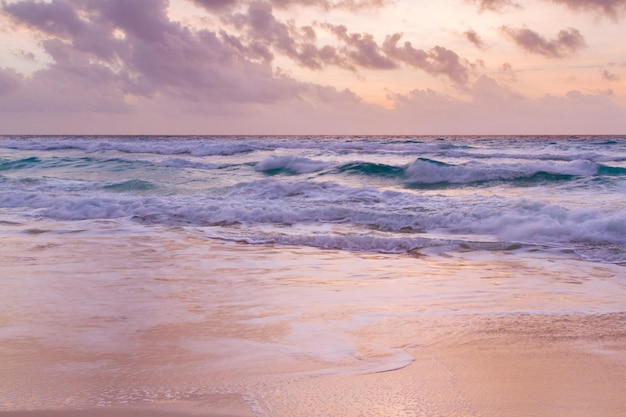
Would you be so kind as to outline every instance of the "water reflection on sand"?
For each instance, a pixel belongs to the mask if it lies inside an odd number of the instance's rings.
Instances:
[[[0,283],[4,297],[0,306],[0,411],[153,405],[202,404],[205,411],[274,416],[336,415],[493,415],[513,408],[516,400],[541,413],[542,391],[549,390],[559,402],[582,393],[587,402],[605,407],[581,409],[606,415],[626,404],[615,395],[626,374],[624,301],[626,294],[624,266],[586,262],[566,254],[554,256],[517,250],[412,256],[356,253],[327,250],[228,243],[206,239],[198,230],[133,228],[133,224],[107,221],[41,224],[36,234],[15,221],[1,223]],[[506,389],[498,401],[470,383],[476,381],[501,381],[489,390]],[[492,403],[492,414],[480,406]],[[551,372],[544,367],[547,362],[556,366]],[[524,357],[528,366],[514,365]],[[543,377],[540,386],[528,383]]]

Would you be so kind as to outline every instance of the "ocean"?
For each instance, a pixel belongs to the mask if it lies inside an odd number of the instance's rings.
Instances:
[[[289,245],[373,253],[424,254],[463,250],[511,250],[571,253],[580,258],[601,263],[626,263],[626,137],[478,137],[474,138],[376,137],[5,137],[0,139],[0,207],[11,216],[19,214],[20,221],[36,229],[40,221],[60,221],[72,228],[87,221],[114,221],[123,226],[154,228],[186,228],[206,238],[260,244]]]
[[[0,331],[1,410],[20,410],[103,407],[235,396],[256,416],[317,415],[438,415],[446,410],[430,402],[431,409],[393,408],[393,400],[364,394],[361,400],[370,405],[358,412],[340,408],[337,398],[330,414],[329,395],[287,387],[326,376],[369,375],[406,368],[415,362],[417,346],[454,340],[496,318],[618,315],[623,325],[626,294],[626,136],[504,136],[500,137],[348,136],[183,136],[6,136],[0,137]],[[474,413],[466,401],[451,408],[461,416]],[[571,327],[585,333],[592,327]]]

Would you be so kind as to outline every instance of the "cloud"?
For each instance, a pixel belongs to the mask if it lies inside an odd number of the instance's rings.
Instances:
[[[482,39],[478,34],[478,33],[471,29],[470,29],[463,33],[464,37],[470,42],[480,49],[484,48],[484,43]]]
[[[445,46],[421,49],[404,40],[400,32],[378,39],[368,32],[353,32],[347,26],[322,23],[300,26],[291,21],[278,18],[277,8],[299,7],[338,8],[376,6],[384,2],[266,0],[260,1],[203,1],[201,6],[220,17],[221,27],[197,29],[169,19],[167,0],[25,0],[0,3],[2,19],[10,19],[18,31],[28,26],[49,58],[47,66],[26,77],[9,68],[0,69],[0,124],[5,132],[74,133],[251,133],[380,133],[468,134],[495,133],[618,133],[626,130],[626,112],[615,105],[610,91],[588,93],[573,91],[563,95],[533,99],[514,92],[503,83],[514,79],[513,67],[504,63],[495,78],[473,76],[479,69]],[[408,67],[454,82],[463,99],[427,89],[389,96],[396,108],[388,109],[365,103],[351,91],[299,81],[274,67],[284,57],[307,69],[322,70],[329,66],[355,70],[365,69],[384,71]],[[553,57],[568,56],[584,46],[584,38],[574,29],[563,30],[555,39],[546,39],[532,31],[505,27],[504,33],[527,50]],[[484,7],[511,6],[510,2],[485,2]],[[320,41],[327,32],[334,37],[326,46]],[[607,70],[606,79],[617,76]],[[608,63],[607,68],[618,72]]]
[[[461,99],[430,89],[417,89],[404,94],[396,94],[389,97],[396,103],[392,110],[362,102],[353,93],[313,84],[304,85],[300,95],[258,106],[254,103],[194,103],[177,97],[154,101],[130,113],[92,113],[84,112],[72,114],[59,112],[19,113],[0,112],[0,122],[5,133],[66,134],[216,134],[383,134],[475,135],[488,134],[622,134],[626,128],[626,110],[615,105],[610,91],[587,93],[571,91],[563,95],[549,95],[537,98],[530,98],[517,93],[488,77],[480,77],[466,89],[467,98]]]
[[[626,12],[626,0],[544,0],[544,1],[564,6],[576,11],[589,12],[594,12],[608,17],[616,21]],[[512,0],[464,0],[468,3],[474,4],[478,6],[479,12],[489,11],[496,12],[502,12],[507,8],[522,8],[520,4]]]
[[[442,75],[446,76],[457,84],[465,84],[469,78],[469,72],[468,67],[464,64],[456,53],[450,50],[440,46],[436,46],[428,51],[414,48],[410,42],[405,42],[400,48],[397,45],[403,35],[399,33],[386,37],[382,49],[389,57],[408,64],[435,76]]]
[[[319,47],[315,44],[316,34],[312,26],[296,27],[293,22],[285,23],[278,21],[273,14],[273,8],[268,2],[251,2],[245,13],[239,13],[226,17],[225,20],[236,27],[239,31],[245,33],[238,36],[222,34],[224,38],[228,39],[238,50],[249,58],[262,58],[269,61],[273,58],[272,50],[288,57],[301,66],[316,70],[322,69],[325,65],[333,65],[343,67],[351,67],[335,48],[327,45]]]
[[[286,8],[298,6],[313,7],[327,11],[335,9],[343,9],[351,11],[358,11],[364,9],[380,8],[390,3],[391,0],[298,0],[270,0],[271,5],[278,8]],[[195,4],[202,7],[211,12],[222,12],[225,10],[247,5],[248,1],[238,0],[190,0]]]
[[[237,0],[190,0],[195,4],[213,12],[219,12],[236,6],[240,2]]]
[[[75,36],[84,30],[84,23],[81,21],[72,5],[66,1],[57,1],[52,3],[28,1],[29,2],[22,2],[3,4],[3,9],[13,17],[21,22],[38,29],[45,33],[52,35],[65,36]]]
[[[580,10],[584,12],[593,11],[599,13],[616,20],[626,11],[626,0],[548,0],[554,3],[568,7],[574,10]]]
[[[363,33],[348,33],[347,28],[343,25],[334,25],[327,23],[321,25],[345,44],[342,51],[350,60],[354,65],[365,68],[374,69],[381,69],[385,70],[397,68],[397,64],[386,56],[371,34]]]
[[[249,57],[250,51],[241,52],[233,39],[208,30],[192,30],[167,18],[167,0],[76,0],[71,3],[65,0],[53,0],[49,2],[27,0],[16,3],[4,3],[1,10],[17,24],[30,27],[43,37],[42,46],[54,62],[25,80],[21,98],[14,107],[42,111],[45,106],[68,110],[127,111],[130,103],[164,96],[179,97],[194,101],[265,103],[296,96],[305,89],[302,84],[284,75],[275,76],[269,61],[272,56],[266,55],[260,45],[256,50],[256,60]],[[253,50],[259,45],[253,45],[249,48]],[[120,31],[124,36],[116,36]]]
[[[396,45],[402,34],[389,35],[381,47],[370,33],[349,33],[347,26],[328,23],[319,23],[316,27],[324,29],[334,36],[340,43],[339,45],[316,45],[317,35],[313,26],[296,27],[293,22],[282,23],[273,14],[272,4],[264,1],[258,1],[250,3],[244,13],[236,13],[224,18],[226,22],[234,26],[241,35],[228,38],[243,54],[250,54],[250,50],[265,51],[265,56],[270,57],[274,53],[289,57],[300,66],[315,70],[320,70],[328,66],[335,66],[353,71],[362,68],[374,70],[390,70],[398,68],[402,62],[435,76],[444,75],[460,85],[468,81],[468,69],[456,53],[440,46],[435,47],[428,51],[415,49],[408,41],[401,48]]]
[[[298,26],[292,21],[280,21],[275,17],[272,6],[276,1],[252,1],[242,8],[221,15],[225,27],[217,30],[193,29],[170,19],[167,14],[168,0],[53,0],[45,2],[37,0],[23,0],[18,2],[2,3],[2,12],[18,26],[27,27],[38,33],[42,47],[52,62],[29,77],[19,80],[20,95],[11,102],[0,102],[0,107],[13,111],[44,111],[48,109],[71,111],[127,112],[150,101],[168,98],[179,98],[195,103],[271,103],[311,95],[313,90],[309,86],[273,69],[274,56],[288,57],[301,66],[314,70],[332,66],[354,71],[358,69],[389,70],[398,68],[403,64],[422,70],[434,76],[444,76],[458,84],[467,83],[470,68],[456,53],[442,46],[436,46],[427,51],[414,48],[409,41],[398,47],[401,34],[389,36],[381,47],[370,33],[351,33],[345,26],[321,23],[316,26]],[[317,45],[317,32],[320,28],[332,34],[339,42],[334,45]],[[381,5],[383,1],[359,2],[330,2],[331,7]],[[234,2],[203,2],[203,7],[229,8]],[[282,3],[317,6],[323,3],[306,1]],[[4,90],[9,91],[9,79],[7,75],[3,79]]]
[[[23,77],[11,69],[4,68],[0,68],[0,96],[8,95],[18,90],[21,86],[23,82]]]
[[[461,100],[430,90],[414,90],[406,94],[396,96],[396,107],[391,117],[398,126],[406,126],[412,123],[420,128],[419,133],[430,134],[579,134],[599,133],[619,134],[626,129],[626,110],[615,105],[611,90],[587,94],[573,89],[562,96],[548,95],[537,98],[530,98],[514,92],[498,83],[490,77],[481,76],[469,90],[472,97],[468,100]],[[602,125],[598,125],[598,120],[602,120]]]
[[[586,45],[584,38],[577,29],[571,28],[561,30],[558,34],[556,39],[550,40],[543,37],[536,32],[526,28],[511,28],[507,26],[501,26],[501,31],[511,39],[519,46],[526,51],[552,58],[561,58],[573,54]]]
[[[613,73],[605,69],[604,68],[601,72],[602,78],[605,80],[613,82],[615,81],[619,81],[620,79],[619,75]]]
[[[456,53],[441,46],[437,46],[428,51],[414,49],[410,42],[405,42],[401,48],[396,45],[402,35],[398,34],[388,36],[382,46],[378,44],[372,35],[367,33],[351,33],[346,26],[321,23],[316,27],[324,29],[334,36],[340,43],[339,45],[316,45],[317,35],[313,26],[296,27],[293,22],[282,23],[273,14],[272,4],[264,1],[257,1],[250,3],[245,12],[233,14],[223,18],[241,34],[237,37],[228,35],[229,41],[243,53],[250,56],[251,51],[265,51],[262,55],[269,59],[276,53],[290,58],[299,65],[314,70],[320,70],[328,66],[335,66],[354,71],[360,68],[375,70],[390,70],[398,68],[404,63],[435,76],[444,75],[459,84],[464,84],[468,78],[468,69]]]
[[[38,60],[37,59],[34,53],[32,52],[21,49],[20,49],[13,51],[13,55],[23,60],[31,62],[35,62]]]
[[[517,76],[510,63],[506,62],[504,63],[503,63],[499,69],[499,78],[505,81],[509,81],[509,82],[517,80]]]
[[[520,8],[519,4],[516,3],[511,0],[465,0],[469,3],[477,4],[480,12],[486,11],[486,10],[495,12],[499,12],[508,7]]]

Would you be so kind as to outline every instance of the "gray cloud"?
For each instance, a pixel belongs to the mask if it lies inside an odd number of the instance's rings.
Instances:
[[[376,42],[371,34],[349,33],[344,25],[333,25],[325,22],[322,26],[334,35],[346,45],[342,51],[350,60],[351,62],[360,67],[372,69],[393,69],[398,66],[394,61],[388,58],[380,47]]]
[[[0,68],[0,96],[8,95],[16,91],[20,88],[23,83],[23,77],[11,69],[4,68]]]
[[[391,2],[391,0],[298,0],[269,0],[272,6],[280,8],[286,8],[298,6],[313,7],[324,10],[343,9],[354,11],[383,7]],[[211,12],[221,12],[228,9],[231,9],[237,6],[241,7],[249,5],[249,1],[241,0],[190,0],[195,4],[202,7]]]
[[[466,2],[478,5],[480,13],[487,10],[495,12],[499,12],[508,7],[520,8],[519,4],[516,3],[511,0],[465,0]]]
[[[470,42],[480,49],[484,48],[484,43],[482,39],[478,34],[478,33],[471,29],[470,29],[463,33],[464,37]]]
[[[560,5],[576,11],[589,12],[594,12],[598,14],[606,16],[616,21],[626,12],[626,0],[544,0],[544,1]],[[464,0],[468,3],[477,5],[479,12],[489,11],[496,12],[502,12],[508,8],[521,8],[521,4],[511,0]]]
[[[210,11],[217,12],[225,10],[235,6],[240,2],[237,0],[190,0],[195,4],[204,8]]]
[[[26,61],[33,62],[37,61],[37,59],[34,53],[32,52],[21,49],[17,49],[19,50],[15,50],[13,54],[17,57]]]
[[[619,75],[615,74],[611,72],[606,69],[603,69],[601,72],[602,78],[608,81],[615,82],[615,81],[619,81],[620,79]]]
[[[3,9],[15,19],[50,35],[65,36],[75,36],[81,33],[85,29],[84,24],[79,18],[73,5],[64,0],[58,0],[52,3],[36,2],[33,1],[3,4]]]
[[[313,70],[319,70],[329,66],[335,66],[354,71],[360,68],[379,70],[389,70],[397,68],[403,63],[425,71],[435,76],[446,75],[456,83],[463,84],[468,80],[468,68],[461,61],[457,54],[441,46],[437,46],[428,51],[414,49],[408,41],[401,48],[396,45],[401,35],[389,36],[382,46],[378,44],[372,35],[367,33],[351,33],[346,26],[320,22],[316,27],[310,26],[297,27],[293,22],[281,22],[273,15],[273,7],[269,2],[257,0],[249,3],[247,10],[222,17],[223,21],[236,29],[238,36],[222,34],[224,38],[239,51],[249,57],[263,57],[268,60],[273,58],[274,53],[291,58],[295,63]],[[316,29],[325,29],[341,43],[335,46],[327,45],[318,45]]]
[[[227,37],[231,43],[236,44],[238,49],[252,58],[261,56],[269,61],[272,57],[271,49],[290,58],[300,65],[312,69],[318,70],[328,65],[333,65],[345,67],[349,66],[335,48],[327,45],[319,47],[315,44],[316,38],[315,30],[310,26],[296,27],[294,23],[283,23],[275,18],[272,7],[268,2],[256,1],[251,3],[245,13],[239,13],[223,18],[244,34],[237,37],[231,35]]]
[[[382,7],[390,3],[390,0],[337,0],[333,1],[327,0],[271,0],[273,4],[279,7],[286,7],[299,5],[302,6],[311,6],[323,9],[323,10],[340,9],[344,9],[353,11],[357,11],[363,9],[377,8]]]
[[[306,90],[305,86],[286,76],[275,76],[269,62],[271,57],[262,44],[247,45],[244,52],[237,44],[237,38],[230,38],[208,30],[194,31],[168,19],[166,11],[168,0],[76,0],[71,3],[65,0],[54,0],[48,3],[32,0],[27,0],[16,3],[2,4],[2,11],[18,25],[25,25],[39,32],[44,38],[41,45],[54,61],[50,66],[37,72],[25,82],[21,99],[16,107],[41,109],[45,104],[60,109],[128,110],[127,97],[148,100],[158,96],[180,97],[194,101],[231,102],[270,102],[296,96],[302,91]],[[116,35],[120,30],[125,34],[122,40]],[[289,44],[285,43],[281,47],[289,51]]]
[[[406,94],[393,96],[396,106],[393,115],[400,126],[410,125],[409,119],[425,133],[444,134],[466,134],[470,132],[478,134],[501,134],[505,132],[520,134],[580,134],[580,132],[595,132],[619,134],[626,128],[626,112],[613,102],[612,92],[608,91],[585,94],[575,90],[567,92],[564,96],[547,95],[536,99],[523,96],[499,84],[495,80],[482,75],[468,90],[472,97],[469,101],[461,100],[430,90],[415,90]],[[602,120],[602,124],[598,126],[598,120]],[[449,123],[452,118],[456,123]]]
[[[561,58],[573,54],[586,45],[584,38],[577,29],[571,28],[561,30],[557,35],[556,39],[550,40],[543,37],[536,32],[526,28],[511,28],[507,26],[502,26],[501,31],[511,39],[519,46],[526,51],[552,58]]]
[[[383,44],[383,50],[389,57],[408,64],[435,76],[444,75],[456,83],[461,84],[465,84],[469,78],[469,70],[456,53],[450,50],[440,46],[436,46],[428,51],[414,48],[410,42],[405,42],[400,48],[397,45],[403,35],[398,33],[387,37]]]
[[[543,0],[545,1],[567,7],[573,10],[585,12],[595,12],[599,14],[604,15],[614,20],[618,20],[618,18],[626,12],[626,0]],[[464,0],[468,3],[477,5],[480,12],[486,11],[501,12],[510,7],[515,8],[522,8],[520,4],[512,0]]]
[[[456,53],[440,46],[425,51],[414,48],[406,41],[402,47],[397,46],[400,35],[388,36],[383,48],[369,33],[351,33],[345,26],[322,23],[315,26],[297,26],[293,21],[280,21],[274,14],[274,7],[302,6],[328,8],[381,7],[385,0],[367,0],[315,1],[311,0],[195,1],[198,5],[218,13],[224,27],[213,31],[208,29],[194,30],[170,19],[167,14],[168,0],[53,0],[46,2],[35,0],[2,3],[3,14],[19,26],[27,26],[38,33],[43,48],[53,61],[47,67],[38,71],[31,77],[9,82],[11,78],[3,74],[3,91],[15,90],[19,85],[19,99],[0,104],[3,108],[43,111],[46,107],[64,111],[87,111],[128,112],[134,105],[170,97],[197,103],[271,103],[313,94],[316,100],[330,95],[314,93],[315,89],[273,69],[274,56],[288,57],[301,66],[315,70],[333,66],[355,71],[360,68],[379,70],[395,69],[404,64],[420,69],[434,76],[445,76],[459,84],[467,82],[468,70]],[[326,30],[339,41],[339,45],[318,45],[316,30]]]
[[[499,69],[499,78],[505,81],[515,81],[517,80],[517,76],[510,63],[506,62],[504,63],[503,63]]]
[[[586,12],[591,11],[599,13],[609,17],[615,20],[625,12],[626,12],[626,0],[547,0],[553,3],[560,4],[575,10],[580,10]]]

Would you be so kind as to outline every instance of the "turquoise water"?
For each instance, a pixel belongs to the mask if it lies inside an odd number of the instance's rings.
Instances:
[[[367,252],[398,253],[455,250],[503,250],[509,248],[572,252],[581,258],[598,262],[621,263],[626,262],[626,137],[342,137],[0,137],[0,210],[19,212],[24,222],[36,224],[41,219],[69,221],[111,219],[139,224],[200,229],[208,239],[220,239],[259,244],[269,243]]]

